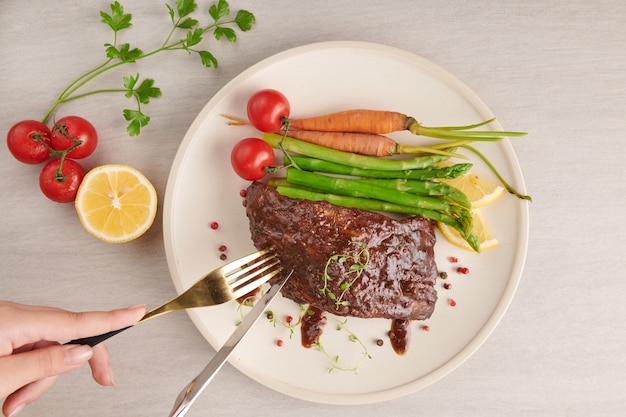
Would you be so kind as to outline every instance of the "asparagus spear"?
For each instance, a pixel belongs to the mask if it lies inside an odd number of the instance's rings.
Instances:
[[[406,179],[362,179],[359,181],[382,186],[388,188],[419,195],[432,196],[439,196],[445,199],[468,209],[471,209],[471,202],[467,196],[461,191],[456,188],[442,182],[414,180]]]
[[[396,204],[374,199],[354,197],[316,191],[291,185],[272,182],[271,184],[277,185],[276,189],[278,193],[286,197],[301,199],[312,201],[325,201],[338,206],[366,210],[415,215],[419,215],[432,220],[443,222],[460,231],[466,228],[464,224],[456,218],[443,212],[415,207]],[[480,245],[476,236],[472,233],[465,235],[465,238],[473,249],[480,252]]]
[[[457,229],[463,238],[478,252],[477,240],[473,233],[473,225],[471,213],[468,209],[438,198],[411,194],[403,191],[399,191],[354,179],[332,177],[291,168],[287,168],[287,183],[306,187],[320,191],[351,197],[368,198],[398,205],[439,212],[451,217],[457,221],[453,226]]]
[[[432,165],[421,169],[391,170],[364,169],[318,159],[293,155],[288,155],[285,162],[287,165],[292,161],[294,165],[304,170],[311,171],[371,178],[403,178],[419,180],[425,180],[437,178],[452,179],[464,174],[470,170],[473,164],[469,163],[460,163],[443,167]]]

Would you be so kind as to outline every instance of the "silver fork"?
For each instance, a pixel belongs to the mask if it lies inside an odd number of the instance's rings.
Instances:
[[[184,292],[166,303],[147,312],[135,325],[170,312],[190,308],[203,307],[220,304],[244,296],[267,282],[282,270],[279,259],[272,250],[266,249],[254,253],[229,263],[212,271],[200,279]],[[123,328],[95,336],[72,340],[67,344],[84,344],[92,347],[133,326]]]

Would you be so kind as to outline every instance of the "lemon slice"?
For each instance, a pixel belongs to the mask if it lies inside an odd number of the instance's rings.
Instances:
[[[478,210],[472,210],[473,226],[473,230],[479,241],[481,251],[495,247],[500,243],[498,241],[494,236],[488,225]],[[445,223],[438,222],[438,227],[443,235],[450,243],[467,250],[474,251],[467,242],[463,239],[458,231]]]
[[[503,193],[504,189],[503,187],[475,174],[469,172],[453,179],[441,179],[440,181],[452,186],[463,192],[468,198],[472,204],[473,209],[485,206],[494,201]]]
[[[111,164],[99,166],[93,169],[86,174],[78,190],[75,205],[81,223],[87,232],[108,243],[121,243],[135,239],[143,234],[152,226],[157,210],[157,195],[153,186],[147,178],[135,168],[126,165]]]

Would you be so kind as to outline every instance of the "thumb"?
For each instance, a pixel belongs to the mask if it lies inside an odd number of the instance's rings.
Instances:
[[[0,366],[3,370],[3,375],[7,376],[0,384],[0,397],[10,394],[25,385],[44,378],[61,374],[78,368],[87,362],[93,356],[93,351],[89,346],[83,345],[52,345],[0,358]]]

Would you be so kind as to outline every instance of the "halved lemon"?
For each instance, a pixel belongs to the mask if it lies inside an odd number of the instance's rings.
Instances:
[[[156,215],[157,207],[157,195],[155,189],[148,179],[138,170],[130,166],[117,164],[109,164],[94,168],[86,174],[79,188],[75,202],[75,207],[82,225],[92,235],[108,243],[122,243],[138,238],[150,228]]]
[[[448,184],[462,191],[468,198],[472,204],[472,208],[474,209],[485,206],[498,198],[503,193],[504,189],[503,187],[475,174],[469,172],[453,179],[441,179],[440,181]]]
[[[479,211],[473,209],[472,213],[473,223],[473,230],[479,241],[481,251],[497,246],[499,243],[495,237]],[[446,224],[438,222],[438,227],[443,235],[450,243],[467,250],[474,251],[457,230]]]

